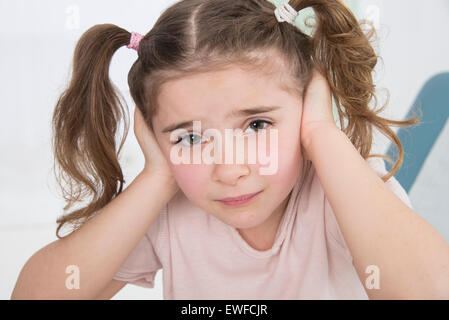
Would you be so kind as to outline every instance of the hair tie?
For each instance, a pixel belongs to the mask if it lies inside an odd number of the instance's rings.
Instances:
[[[288,1],[281,6],[276,8],[275,11],[275,15],[278,21],[281,22],[287,22],[295,26],[296,26],[295,21],[298,15],[298,12],[290,5]]]
[[[127,48],[136,50],[137,51],[138,51],[140,42],[144,37],[144,36],[136,32],[132,32],[131,35],[130,42]]]

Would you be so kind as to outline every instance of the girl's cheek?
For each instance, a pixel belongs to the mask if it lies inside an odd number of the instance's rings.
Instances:
[[[178,185],[185,195],[192,199],[192,200],[205,195],[207,193],[205,189],[209,185],[208,181],[209,177],[209,171],[205,165],[201,164],[183,164],[175,165],[171,164],[171,169],[176,181],[177,181]]]
[[[272,158],[277,156],[277,170],[276,174],[267,177],[273,185],[278,185],[278,186],[287,184],[292,181],[290,180],[295,178],[295,173],[297,174],[301,169],[301,153],[299,139],[299,135],[282,134],[285,132],[280,132],[276,152],[272,151],[271,154]]]
[[[208,175],[207,171],[204,165],[200,164],[195,164],[179,163],[182,158],[182,154],[178,151],[175,164],[171,158],[173,145],[168,145],[170,146],[165,146],[163,151],[169,166],[174,177],[178,185],[185,195],[192,199],[196,197],[197,194],[205,194],[203,189],[207,187]]]

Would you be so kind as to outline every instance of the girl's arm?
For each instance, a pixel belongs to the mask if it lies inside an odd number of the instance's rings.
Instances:
[[[13,299],[93,299],[99,296],[110,283],[116,272],[147,231],[160,212],[178,189],[176,183],[162,175],[144,170],[128,187],[81,227],[68,236],[64,238],[51,243],[37,252],[27,261],[20,274],[11,297]],[[80,284],[79,289],[69,290],[66,286],[66,280],[71,274],[66,274],[66,268],[71,265],[79,267]]]
[[[346,242],[353,256],[354,265],[363,284],[369,275],[365,269],[370,265],[378,266],[380,273],[380,289],[366,290],[370,299],[449,299],[449,246],[441,235],[428,223],[399,199],[385,184],[379,176],[372,170],[353,145],[347,136],[336,126],[324,123],[317,123],[307,127],[303,133],[307,135],[304,144],[307,155],[313,163],[325,193],[334,212]]]
[[[449,299],[449,246],[441,235],[428,223],[390,191],[381,178],[373,171],[348,138],[336,125],[332,113],[332,103],[330,87],[325,77],[316,70],[303,98],[303,104],[301,130],[301,143],[305,150],[306,155],[313,163],[322,186],[336,217],[344,238],[353,257],[353,262],[363,285],[372,271],[365,272],[368,266],[374,265],[379,268],[380,289],[366,289],[370,299],[398,299],[433,298]]]

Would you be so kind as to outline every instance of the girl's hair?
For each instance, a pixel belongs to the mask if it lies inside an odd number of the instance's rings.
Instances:
[[[420,123],[416,117],[405,121],[395,121],[377,116],[388,104],[377,110],[368,107],[371,100],[376,98],[372,75],[378,59],[369,41],[375,32],[373,27],[367,35],[362,31],[361,26],[351,11],[340,0],[291,0],[290,5],[298,11],[312,7],[316,17],[312,35],[308,35],[289,23],[279,23],[274,15],[275,5],[266,0],[182,0],[169,7],[159,18],[150,32],[141,40],[137,59],[128,74],[128,82],[133,100],[142,113],[148,125],[152,128],[152,117],[158,113],[158,94],[162,83],[191,74],[224,68],[231,64],[267,74],[284,72],[286,79],[280,79],[284,88],[296,94],[302,95],[311,78],[314,67],[328,79],[339,117],[340,126],[364,159],[375,156],[390,158],[380,155],[370,155],[373,137],[372,130],[373,125],[398,147],[399,158],[390,172],[382,178],[385,182],[399,170],[403,160],[403,149],[399,139],[389,126],[404,127]],[[60,168],[56,176],[67,202],[64,211],[88,195],[93,196],[88,205],[58,218],[56,234],[60,239],[59,230],[67,222],[76,229],[123,191],[124,178],[118,158],[129,129],[129,117],[126,104],[109,79],[109,69],[112,57],[119,48],[128,44],[131,36],[130,32],[111,24],[95,25],[85,32],[79,40],[75,49],[71,82],[59,98],[53,114],[53,147],[56,160]],[[125,132],[117,152],[115,137],[121,118],[125,121]]]

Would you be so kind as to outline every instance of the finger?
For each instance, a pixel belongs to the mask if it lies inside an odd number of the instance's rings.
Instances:
[[[135,111],[134,117],[137,124],[140,125],[145,122],[144,118],[139,108],[137,108],[136,106]]]
[[[134,131],[137,136],[137,132],[139,129],[141,117],[141,113],[139,109],[136,106],[134,114]]]
[[[144,151],[151,152],[151,150],[157,150],[154,148],[160,148],[160,146],[153,131],[150,127],[146,122],[140,110],[136,110],[137,124],[137,129],[136,127],[137,132],[136,135],[140,141],[141,146],[141,148],[142,146]]]

